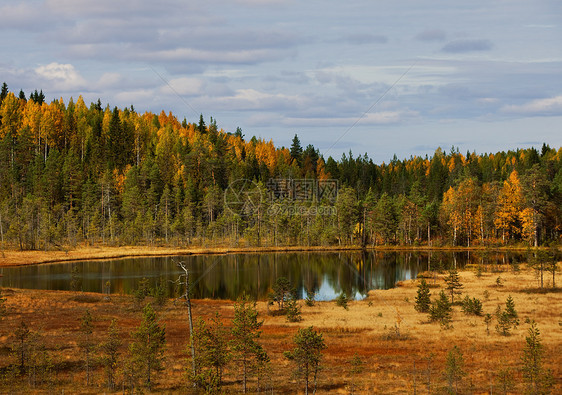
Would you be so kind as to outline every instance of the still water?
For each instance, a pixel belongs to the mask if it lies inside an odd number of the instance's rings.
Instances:
[[[308,289],[316,293],[316,300],[332,300],[342,292],[357,299],[365,297],[369,290],[393,288],[397,282],[414,278],[422,271],[448,268],[455,266],[462,269],[467,263],[474,264],[496,265],[520,262],[522,255],[515,253],[432,252],[370,252],[309,253],[276,253],[140,258],[53,264],[8,268],[1,269],[0,286],[7,288],[24,288],[54,290],[70,290],[72,278],[79,283],[82,290],[88,292],[104,292],[104,286],[109,281],[111,293],[128,294],[133,292],[142,278],[147,278],[152,286],[162,279],[166,282],[171,295],[176,287],[172,283],[182,272],[176,265],[180,260],[189,268],[192,282],[192,298],[235,299],[244,292],[255,298],[264,299],[278,277],[287,277],[303,298]]]

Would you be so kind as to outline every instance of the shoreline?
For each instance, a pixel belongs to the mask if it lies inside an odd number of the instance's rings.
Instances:
[[[0,250],[0,267],[10,267],[68,262],[149,257],[205,255],[245,254],[256,253],[329,252],[378,251],[382,252],[405,251],[411,251],[428,252],[432,251],[455,252],[472,251],[477,252],[488,251],[492,252],[527,251],[527,247],[454,247],[450,246],[442,247],[420,246],[368,246],[364,248],[359,246],[290,246],[276,247],[272,246],[264,247],[204,247],[180,248],[141,246],[123,246],[119,247],[105,246],[97,247],[78,247],[74,249],[65,251],[55,250],[44,251],[32,250]]]

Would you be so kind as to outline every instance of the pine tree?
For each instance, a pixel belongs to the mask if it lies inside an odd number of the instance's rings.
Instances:
[[[448,299],[444,291],[442,290],[439,295],[439,299],[433,302],[429,310],[430,320],[436,322],[434,321],[438,321],[444,328],[449,328],[450,326],[452,309],[451,304]]]
[[[355,381],[356,377],[362,373],[364,369],[364,361],[356,354],[354,354],[354,356],[350,362],[351,366],[351,370],[350,372],[352,376],[352,378],[350,382],[350,391],[352,395],[356,386]]]
[[[160,326],[155,312],[150,303],[144,307],[142,321],[138,329],[131,334],[134,340],[130,347],[132,358],[139,370],[146,387],[151,392],[154,372],[159,371],[163,369],[162,363],[164,359],[164,349],[166,344],[165,331],[165,326]]]
[[[231,357],[228,347],[227,332],[222,324],[220,315],[217,313],[209,327],[201,318],[196,322],[193,333],[193,341],[195,352],[195,375],[192,374],[190,378],[197,386],[208,392],[219,392],[222,385],[222,374]]]
[[[0,322],[6,314],[7,313],[6,302],[6,297],[5,299],[2,295],[2,291],[0,288]]]
[[[82,350],[84,354],[84,360],[86,372],[86,385],[90,385],[91,356],[91,355],[95,345],[92,338],[93,332],[92,316],[89,310],[87,309],[81,318],[81,326],[82,338],[79,344],[79,346]]]
[[[284,311],[285,304],[287,300],[291,299],[295,291],[290,282],[287,278],[283,277],[276,278],[276,280],[271,293],[268,295],[269,303],[272,304],[275,302],[278,304],[278,311]]]
[[[523,373],[523,377],[526,383],[528,393],[535,394],[549,394],[553,384],[552,373],[543,367],[544,348],[541,342],[540,336],[540,332],[535,322],[533,321],[529,329],[525,347],[523,351],[522,360],[523,365],[522,369]]]
[[[425,279],[422,279],[418,286],[417,295],[415,299],[415,310],[422,313],[426,313],[429,311],[431,304],[430,294],[430,290],[428,285]]]
[[[16,355],[19,362],[19,368],[20,374],[25,373],[26,369],[26,362],[29,356],[29,347],[28,340],[31,334],[31,332],[29,328],[25,322],[22,320],[19,326],[14,333],[16,340],[14,347],[14,351]]]
[[[286,351],[284,354],[286,358],[295,362],[296,366],[295,373],[303,378],[305,382],[305,394],[308,395],[310,375],[313,374],[314,388],[314,393],[316,390],[317,380],[317,376],[322,356],[322,351],[327,347],[321,333],[316,332],[311,325],[310,327],[303,329],[299,329],[294,338],[294,342],[296,346],[292,351]]]
[[[505,310],[501,310],[499,305],[496,314],[497,321],[496,331],[504,336],[509,336],[511,328],[516,328],[519,323],[518,317],[512,297],[509,295],[506,301],[506,306]]]
[[[502,394],[506,395],[511,392],[514,388],[513,374],[510,368],[505,365],[507,364],[503,363],[501,364],[503,367],[499,369],[496,375],[497,377],[496,379],[498,386],[502,392]]]
[[[459,390],[458,388],[460,383],[462,379],[466,374],[464,370],[464,362],[463,355],[460,349],[456,345],[448,352],[446,360],[445,373],[445,377],[447,381],[449,393],[457,394]]]
[[[454,304],[454,296],[462,294],[462,290],[463,286],[460,281],[460,277],[458,273],[457,269],[451,269],[448,275],[444,279],[447,285],[446,288],[451,296],[451,304]]]
[[[510,319],[512,319],[515,324],[518,324],[518,314],[515,309],[515,305],[513,299],[511,295],[509,295],[506,301],[506,306],[505,311]]]
[[[261,333],[260,329],[264,321],[258,321],[258,313],[255,302],[251,303],[247,294],[243,294],[234,305],[234,317],[232,322],[233,326],[231,332],[233,338],[231,342],[231,347],[234,359],[241,365],[243,378],[243,392],[247,393],[247,379],[250,367],[254,364],[259,363],[259,355],[263,350],[257,341]]]
[[[99,345],[100,355],[100,361],[105,370],[107,386],[109,390],[115,390],[115,372],[118,366],[119,350],[122,343],[119,331],[117,324],[117,320],[113,319],[108,329],[107,334],[106,341]]]
[[[285,311],[286,318],[288,322],[298,322],[302,321],[301,313],[301,309],[296,300],[292,298],[288,300],[287,300],[284,311]]]

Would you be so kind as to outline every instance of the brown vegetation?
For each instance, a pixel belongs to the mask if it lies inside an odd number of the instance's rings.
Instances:
[[[526,293],[537,286],[535,274],[527,269],[515,273],[507,265],[501,273],[502,287],[496,284],[497,272],[484,271],[479,278],[470,269],[460,273],[464,294],[482,300],[484,314],[494,314],[498,305],[504,306],[508,295],[512,295],[521,324],[508,337],[499,335],[494,329],[495,317],[487,335],[484,317],[463,315],[458,305],[454,307],[452,329],[443,329],[438,323],[429,323],[427,314],[415,312],[414,305],[418,280],[404,282],[396,289],[371,291],[367,300],[349,302],[347,311],[332,302],[317,302],[312,308],[301,302],[303,322],[287,323],[284,316],[268,316],[266,302],[257,303],[261,318],[265,320],[261,342],[272,359],[274,392],[293,393],[302,388],[291,375],[292,366],[282,353],[293,348],[291,341],[298,328],[311,326],[323,333],[327,347],[319,378],[318,393],[347,393],[353,376],[355,393],[412,393],[415,383],[418,392],[427,392],[428,360],[432,356],[430,365],[432,392],[446,385],[443,377],[446,355],[456,344],[464,355],[466,375],[460,385],[461,393],[486,393],[495,382],[500,368],[511,367],[514,373],[515,393],[522,393],[521,357],[528,326],[526,320],[536,320],[546,350],[545,363],[557,381],[553,393],[562,391],[562,292]],[[98,294],[4,289],[3,294],[7,299],[8,314],[0,323],[0,369],[14,362],[9,349],[14,340],[12,333],[23,319],[33,331],[42,332],[48,350],[53,354],[56,373],[52,377],[55,387],[69,393],[99,393],[105,391],[102,371],[99,367],[93,374],[94,385],[87,388],[79,351],[80,319],[86,309],[90,309],[93,319],[95,343],[102,342],[112,319],[117,318],[124,342],[122,356],[126,354],[126,345],[131,341],[130,334],[139,324],[141,316],[131,297],[115,295],[108,301]],[[184,375],[189,365],[187,346],[187,310],[170,302],[158,312],[166,326],[167,350],[164,374],[158,377],[153,391],[171,393],[190,391]],[[221,314],[225,324],[229,326],[233,315],[232,301],[197,300],[193,302],[193,315],[208,320],[217,312]],[[241,383],[230,367],[225,374],[225,392],[239,392]],[[361,374],[353,374],[351,362],[355,355],[362,359],[364,368]],[[433,300],[444,286],[442,273],[431,291]],[[19,386],[10,386],[13,391],[29,392],[25,379]],[[249,389],[255,388],[255,382],[249,382]],[[0,392],[8,388],[3,383]]]
[[[355,246],[329,247],[311,246],[307,247],[297,246],[271,247],[213,247],[177,248],[154,246],[100,246],[94,247],[84,246],[69,250],[21,250],[12,249],[0,251],[0,267],[31,265],[38,264],[72,261],[111,259],[130,257],[168,256],[179,255],[214,254],[243,253],[263,252],[336,251],[347,251],[358,250],[362,248]]]

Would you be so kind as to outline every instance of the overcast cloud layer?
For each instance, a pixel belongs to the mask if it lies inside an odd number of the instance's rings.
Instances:
[[[380,164],[394,156],[431,155],[438,146],[481,153],[543,145],[562,147],[562,3],[558,0],[465,1],[437,0],[353,1],[210,0],[203,2],[179,0],[150,1],[146,0],[4,0],[0,6],[0,51],[0,82],[5,81],[12,91],[42,89],[48,99],[83,95],[87,103],[101,99],[104,104],[121,107],[133,105],[137,111],[170,111],[194,123],[202,112],[207,120],[212,115],[226,132],[241,127],[247,138],[256,135],[287,147],[296,132],[304,145],[313,144],[324,154],[339,158],[343,152],[366,153]]]

